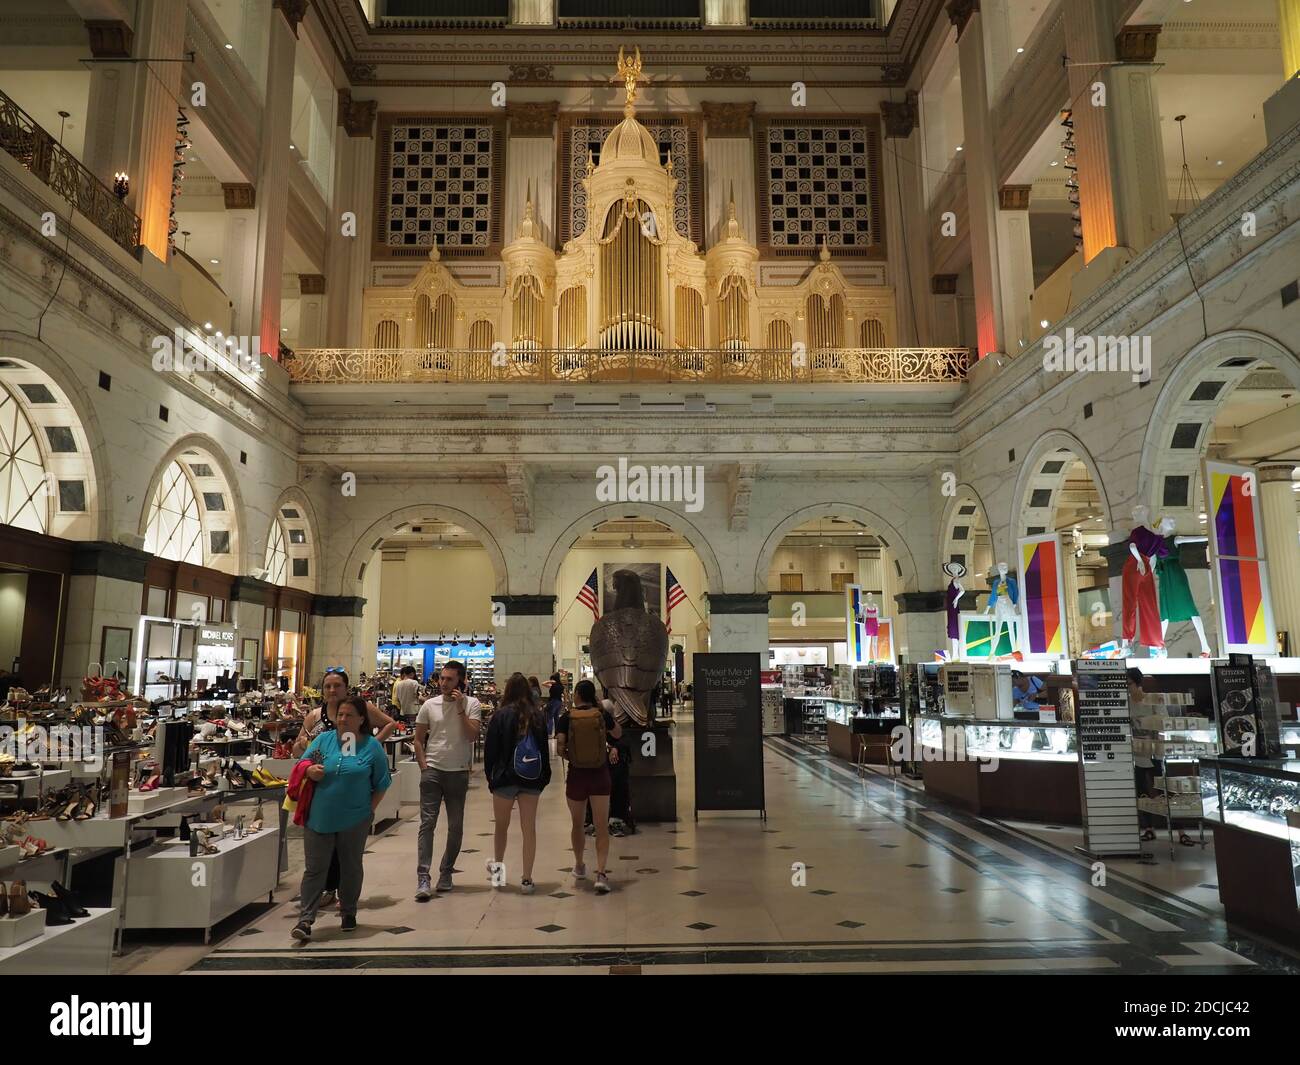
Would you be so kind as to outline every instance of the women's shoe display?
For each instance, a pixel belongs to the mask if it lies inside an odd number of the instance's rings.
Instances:
[[[1144,504],[1133,507],[1132,515],[1136,524],[1130,534],[1128,542],[1129,557],[1125,562],[1122,578],[1122,637],[1129,643],[1136,642],[1149,648],[1163,649],[1164,641],[1156,592],[1155,571],[1157,562],[1169,553],[1163,537],[1148,527],[1149,510]]]

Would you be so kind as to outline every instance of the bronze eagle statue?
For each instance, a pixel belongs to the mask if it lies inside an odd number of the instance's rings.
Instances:
[[[669,637],[664,622],[646,610],[645,596],[640,577],[634,571],[618,570],[613,575],[615,598],[613,609],[607,611],[593,626],[590,639],[591,661],[595,675],[613,701],[617,719],[643,726],[653,720],[654,708],[649,697],[662,679],[669,648]]]

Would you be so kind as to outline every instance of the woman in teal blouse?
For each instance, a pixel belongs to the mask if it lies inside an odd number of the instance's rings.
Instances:
[[[332,857],[337,853],[340,871],[339,898],[343,932],[355,930],[357,908],[363,881],[363,853],[375,809],[391,783],[391,776],[383,747],[371,734],[366,704],[360,697],[350,697],[337,708],[336,729],[324,732],[314,739],[303,756],[316,763],[305,772],[315,784],[304,833],[305,868],[300,891],[300,917],[292,932],[294,940],[309,940]]]

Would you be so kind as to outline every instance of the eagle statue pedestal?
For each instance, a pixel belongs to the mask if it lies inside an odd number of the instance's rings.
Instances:
[[[629,775],[633,819],[647,822],[676,821],[676,783],[670,723],[655,721],[653,693],[662,682],[669,651],[668,633],[661,619],[647,611],[641,579],[633,570],[618,570],[613,574],[614,604],[592,627],[590,641],[592,667],[623,729],[626,744],[632,751]]]

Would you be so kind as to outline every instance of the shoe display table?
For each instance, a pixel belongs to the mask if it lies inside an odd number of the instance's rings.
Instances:
[[[392,781],[389,788],[384,794],[375,811],[373,825],[376,829],[380,823],[396,819],[400,814],[406,777],[414,775],[416,782],[415,786],[418,794],[418,767],[413,763],[401,763],[392,773]]]
[[[16,775],[0,778],[0,782],[17,786],[20,798],[29,799],[61,790],[72,782],[72,771],[65,769],[47,771],[42,774]]]
[[[76,920],[72,924],[46,928],[43,935],[11,948],[0,948],[0,976],[31,975],[60,976],[109,976],[114,937],[118,921],[118,910],[109,909],[90,909],[90,916]]]
[[[279,878],[278,868],[280,833],[276,827],[268,826],[237,841],[229,834],[216,844],[219,853],[190,855],[188,841],[165,842],[146,854],[138,854],[131,860],[130,891],[126,901],[125,924],[126,929],[203,929],[206,944],[213,926],[263,896],[270,900]]]
[[[401,772],[394,771],[395,778],[393,787],[401,789],[400,800],[401,804],[413,804],[418,805],[420,801],[420,770],[417,763],[413,759],[398,763],[398,768]]]

